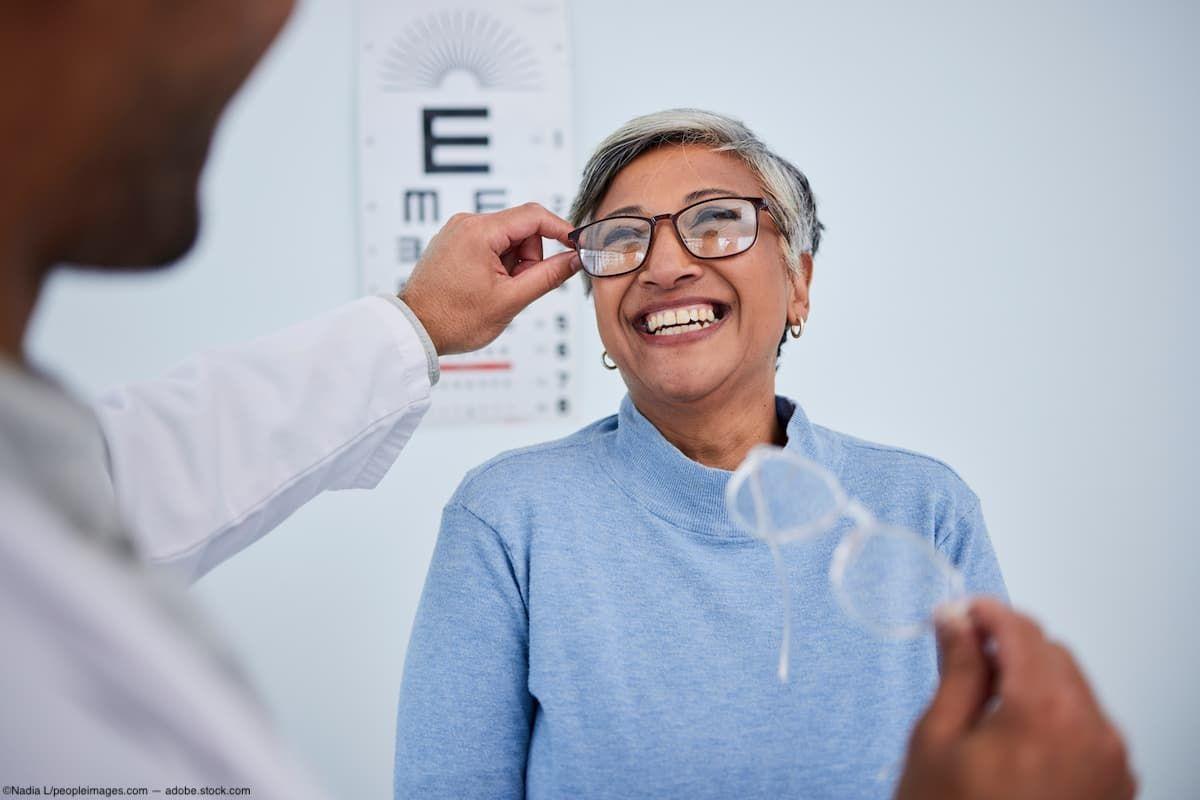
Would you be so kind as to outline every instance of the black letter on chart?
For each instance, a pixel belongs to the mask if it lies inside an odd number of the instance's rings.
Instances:
[[[434,122],[438,117],[451,118],[489,118],[488,108],[424,108],[423,113],[424,157],[425,174],[442,173],[490,173],[490,165],[486,163],[448,164],[440,164],[434,161],[434,151],[435,147],[458,146],[487,146],[491,143],[488,135],[474,136],[439,136],[433,133]]]
[[[418,261],[422,252],[422,243],[419,238],[412,236],[401,236],[397,238],[397,258],[400,263],[414,263]]]
[[[483,213],[501,210],[506,208],[506,190],[502,189],[480,189],[475,192],[475,213]]]
[[[408,223],[413,221],[412,204],[416,200],[417,220],[421,222],[426,222],[426,201],[431,200],[431,221],[436,222],[440,220],[439,199],[438,194],[435,190],[425,189],[411,189],[405,191],[404,200],[404,221]]]

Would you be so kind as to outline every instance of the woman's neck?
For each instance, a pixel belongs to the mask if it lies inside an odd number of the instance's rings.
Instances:
[[[710,397],[688,402],[667,402],[657,399],[632,396],[635,406],[667,440],[690,459],[706,466],[728,470],[735,470],[755,444],[772,443],[781,446],[786,443],[786,429],[777,417],[773,381],[766,391],[743,392],[732,398]]]

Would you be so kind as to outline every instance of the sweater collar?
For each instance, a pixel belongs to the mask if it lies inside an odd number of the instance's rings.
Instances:
[[[620,405],[614,434],[606,438],[603,460],[615,481],[625,492],[655,515],[679,527],[706,535],[731,538],[750,538],[732,522],[725,506],[724,491],[732,472],[705,466],[690,459],[668,441],[635,406],[627,394]],[[816,437],[814,428],[799,405],[788,398],[776,396],[776,413],[786,427],[787,447],[837,472],[831,449]]]

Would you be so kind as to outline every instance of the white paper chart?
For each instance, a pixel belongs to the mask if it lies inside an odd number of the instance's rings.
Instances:
[[[571,159],[568,57],[564,0],[461,2],[438,0],[359,0],[358,47],[360,258],[364,291],[398,291],[433,234],[456,212],[491,212],[532,200],[564,215],[576,181]],[[444,423],[551,420],[570,416],[575,402],[574,334],[580,284],[573,280],[524,311],[489,349],[472,354],[444,358],[429,421]]]

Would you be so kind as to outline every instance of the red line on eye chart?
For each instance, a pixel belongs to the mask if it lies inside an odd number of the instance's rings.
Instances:
[[[489,362],[457,363],[443,363],[439,366],[442,372],[466,372],[470,371],[493,372],[511,371],[514,368],[512,362],[504,361],[493,361]]]

